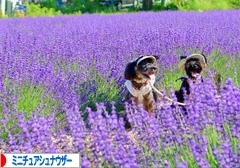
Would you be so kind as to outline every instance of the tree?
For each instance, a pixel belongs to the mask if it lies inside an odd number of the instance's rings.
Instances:
[[[183,7],[185,5],[187,1],[185,0],[172,0],[173,3],[179,8]]]
[[[143,10],[147,11],[151,10],[153,5],[153,1],[151,0],[143,0]]]
[[[165,6],[165,0],[161,0],[161,5],[162,7]]]

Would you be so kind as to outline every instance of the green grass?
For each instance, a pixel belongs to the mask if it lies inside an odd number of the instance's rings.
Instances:
[[[204,131],[203,132],[203,136],[204,134],[208,141],[208,145],[207,148],[208,148],[207,159],[210,164],[212,168],[217,168],[216,163],[217,165],[217,162],[214,155],[213,156],[212,147],[217,147],[219,146],[218,135],[219,137],[218,133],[219,134],[216,129],[212,126],[207,125]]]
[[[217,57],[213,55],[214,56],[211,56],[209,61],[210,63],[208,66],[207,70],[211,69],[215,69],[215,71],[221,75],[221,80],[223,81],[223,85],[226,78],[227,78],[231,77],[236,85],[239,86],[240,86],[240,59],[236,56],[228,57],[230,56],[225,55],[221,55]]]
[[[188,163],[188,167],[191,168],[196,168],[197,166],[197,164],[192,153],[191,152],[188,146],[184,144],[179,146],[180,145],[174,144],[173,146],[163,147],[161,146],[162,142],[160,138],[158,141],[159,145],[158,149],[160,150],[156,152],[151,151],[144,142],[139,145],[140,146],[143,148],[144,156],[149,158],[153,158],[155,160],[167,160],[171,167],[172,168],[176,168],[176,161],[175,157],[177,153],[179,157],[179,162],[183,161],[187,161]],[[164,165],[163,163],[159,163],[162,164],[160,165],[164,167]]]
[[[90,92],[89,93],[85,99],[86,101],[81,103],[80,105],[80,109],[79,110],[83,112],[82,116],[87,119],[87,116],[85,112],[87,106],[94,110],[98,110],[95,104],[99,102],[109,102],[113,101],[115,102],[116,110],[119,111],[123,110],[124,108],[122,104],[116,103],[123,97],[118,93],[120,92],[120,88],[118,88],[116,83],[115,78],[113,78],[109,80],[108,77],[109,76],[111,72],[111,68],[109,68],[110,70],[104,74],[107,77],[104,77],[97,72],[96,71],[94,67],[96,63],[97,62],[93,61],[89,68],[86,68],[82,67],[76,63],[73,63],[69,65],[65,62],[63,60],[59,60],[54,72],[56,75],[59,71],[61,67],[65,73],[68,68],[70,68],[73,72],[91,74],[90,76],[86,78],[80,83],[76,86],[72,85],[71,88],[75,87],[79,88],[78,89],[76,93],[79,97],[81,99],[84,97],[86,92]],[[110,112],[111,108],[108,103],[106,110]]]
[[[80,98],[82,97],[86,90],[86,85],[88,90],[94,88],[94,91],[91,91],[87,96],[86,100],[87,100],[80,108],[81,111],[85,111],[86,107],[89,107],[93,109],[93,110],[97,110],[96,106],[94,105],[98,102],[109,102],[113,101],[116,102],[121,99],[121,95],[119,95],[120,89],[116,87],[116,84],[115,79],[107,79],[107,77],[103,77],[100,75],[92,68],[90,71],[91,71],[92,76],[81,83],[80,86],[82,83],[84,87],[80,87],[78,91],[78,96],[79,94]],[[117,111],[123,110],[121,109],[123,108],[121,105],[117,104],[116,105]],[[109,107],[107,107],[107,111],[111,111]],[[90,85],[90,89],[89,87]]]
[[[19,96],[19,98],[17,102],[16,103],[16,107],[17,113],[22,112],[25,114],[25,120],[29,120],[31,115],[33,111],[40,107],[46,106],[38,113],[38,115],[42,115],[46,117],[47,115],[51,114],[52,107],[54,107],[58,109],[60,105],[58,100],[52,98],[52,97],[49,93],[48,97],[43,99],[44,91],[44,87],[40,85],[34,86],[30,86],[27,82],[21,86],[20,93],[20,95],[15,95],[18,94],[14,91],[19,87],[15,84],[13,84],[13,85],[15,89],[11,89],[10,86],[10,81],[6,76],[5,81],[5,87],[6,89],[11,91],[11,92],[10,96],[5,98],[8,105],[9,110],[14,110],[13,108],[13,104],[11,104],[10,99],[11,96]],[[9,131],[12,133],[18,133],[20,130],[19,126],[15,128],[15,127],[18,121],[18,120],[14,115],[12,112],[11,115],[7,117],[6,125],[4,130],[2,134],[1,132],[0,138],[4,139],[5,141],[7,138],[7,132]],[[63,112],[59,111],[56,115],[57,119],[62,122],[63,122],[65,117]],[[3,112],[4,108],[3,104],[0,104],[0,119],[4,119]],[[0,124],[0,128],[2,128],[3,124]]]
[[[57,10],[54,8],[41,7],[41,5],[39,4],[24,2],[24,6],[25,4],[27,8],[26,15],[27,16],[35,17],[42,16],[56,16],[61,15],[63,14],[59,11],[55,11]]]
[[[174,4],[178,5],[177,6],[179,10],[193,10],[197,11],[210,10],[225,10],[230,9],[239,8],[239,2],[236,4],[234,1],[236,0],[190,0],[186,1],[182,0],[180,0]]]
[[[223,127],[225,132],[226,132],[230,140],[235,153],[237,154],[238,152],[237,145],[240,144],[240,139],[235,138],[233,137],[228,123],[224,123]]]
[[[191,150],[188,145],[186,140],[189,138],[191,139],[195,139],[196,143],[201,144],[198,139],[192,136],[186,136],[186,138],[183,142],[181,146],[176,143],[175,142],[172,146],[162,147],[162,140],[158,139],[158,146],[159,151],[155,152],[149,149],[145,143],[146,142],[141,142],[137,141],[138,146],[141,146],[143,150],[145,158],[152,158],[155,160],[167,160],[171,167],[172,168],[176,168],[177,163],[175,158],[177,153],[179,160],[179,162],[183,161],[187,161],[188,165],[188,168],[194,168],[198,167],[197,163],[193,155]],[[216,147],[221,151],[219,139],[218,138],[220,134],[216,129],[215,127],[211,125],[207,125],[205,129],[202,131],[202,135],[206,138],[208,143],[207,146],[207,153],[205,158],[210,164],[212,168],[217,168],[219,167],[216,159],[212,151],[212,147]],[[238,150],[237,149],[237,144],[240,144],[240,139],[235,139],[237,138],[232,137],[230,129],[228,124],[224,122],[224,125],[223,125],[225,133],[227,133],[229,139],[231,140],[232,146],[236,154],[237,154]],[[160,164],[164,167],[163,163]]]
[[[43,94],[43,87],[39,86],[36,87],[36,88],[23,85],[20,94],[21,94],[19,99],[17,103],[17,109],[18,111],[22,111],[26,113],[26,119],[29,120],[32,112],[34,110],[39,106],[39,103],[42,98]]]
[[[25,112],[26,116],[25,115],[26,120],[29,120],[32,113],[35,110],[40,106],[40,102],[41,102],[41,106],[46,105],[46,107],[40,112],[42,112],[41,114],[45,116],[45,117],[51,113],[51,107],[55,107],[57,108],[59,107],[59,103],[58,100],[52,98],[52,96],[50,95],[46,98],[43,99],[44,91],[44,90],[43,86],[39,85],[34,87],[31,87],[27,85],[23,85],[20,94],[21,94],[19,99],[17,103],[17,109],[20,113],[20,111]]]

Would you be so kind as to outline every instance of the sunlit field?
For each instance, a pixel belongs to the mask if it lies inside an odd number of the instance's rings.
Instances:
[[[240,167],[240,34],[240,10],[224,11],[194,12],[141,12],[133,14],[110,15],[86,14],[79,16],[68,16],[10,19],[0,19],[0,152],[11,153],[80,153],[81,167],[111,167],[136,168],[144,167],[157,168],[161,167],[170,168],[195,168],[199,167],[208,168],[235,168]],[[178,69],[177,64],[181,55],[187,55],[192,53],[202,53],[206,55],[208,61],[208,65],[203,74],[204,84],[194,87],[193,101],[186,103],[188,116],[181,116],[182,108],[169,105],[164,98],[160,100],[162,105],[155,109],[155,117],[150,117],[146,111],[126,103],[123,96],[125,79],[123,75],[126,64],[142,54],[151,54],[159,56],[157,63],[160,69],[157,74],[156,87],[167,96],[175,100],[174,91],[180,88],[181,83],[177,79],[185,74]],[[125,111],[129,119],[133,125],[133,130],[125,131],[123,119],[117,114]],[[221,77],[221,81],[215,80],[217,75]],[[133,114],[131,110],[135,108],[138,112]]]

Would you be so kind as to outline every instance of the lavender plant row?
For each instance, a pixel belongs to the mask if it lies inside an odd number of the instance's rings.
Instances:
[[[100,15],[65,16],[50,18],[5,19],[0,21],[0,120],[1,148],[6,152],[81,152],[82,167],[99,167],[103,166],[124,167],[157,167],[161,166],[186,167],[228,167],[239,167],[240,149],[239,125],[240,115],[240,91],[230,79],[226,82],[226,86],[222,87],[220,98],[217,97],[216,89],[211,80],[207,80],[205,85],[197,87],[199,95],[195,95],[194,102],[187,105],[189,117],[178,118],[182,108],[167,105],[156,109],[156,117],[150,117],[141,109],[137,109],[138,113],[131,115],[129,104],[124,105],[134,126],[133,130],[129,133],[124,130],[122,119],[117,118],[116,106],[112,105],[111,114],[107,113],[104,104],[98,102],[96,111],[87,107],[84,113],[88,115],[87,120],[83,120],[83,111],[80,110],[87,100],[89,95],[102,97],[115,100],[113,94],[117,95],[123,86],[123,73],[126,63],[140,54],[154,54],[159,56],[160,74],[176,65],[180,54],[187,54],[193,51],[201,51],[208,55],[217,49],[220,55],[227,55],[230,61],[233,57],[239,58],[240,10],[233,11],[216,11],[199,13],[193,12],[178,12],[144,13],[100,16]],[[100,90],[108,91],[97,95]]]

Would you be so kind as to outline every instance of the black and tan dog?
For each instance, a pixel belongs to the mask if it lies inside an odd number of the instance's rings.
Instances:
[[[184,99],[184,90],[185,90],[187,95],[190,95],[190,85],[196,83],[197,81],[199,82],[203,82],[203,79],[201,75],[202,71],[206,68],[207,64],[207,60],[204,54],[192,54],[188,56],[182,56],[180,57],[180,61],[178,65],[179,69],[186,72],[187,77],[182,77],[178,79],[182,80],[182,84],[181,85],[180,90],[175,92],[178,102],[182,102],[182,104],[185,100]]]
[[[127,89],[126,97],[125,101],[129,101],[132,97],[137,105],[141,103],[143,104],[144,109],[150,113],[153,113],[154,109],[154,105],[153,104],[154,100],[156,101],[157,97],[156,93],[153,91],[151,86],[154,85],[155,81],[155,74],[157,73],[158,69],[156,65],[154,64],[158,58],[157,56],[149,55],[145,56],[141,56],[134,61],[131,62],[127,64],[124,75],[126,80],[125,85]]]
[[[125,69],[124,76],[126,80],[125,84],[126,88],[125,97],[125,101],[129,102],[130,103],[132,98],[137,106],[141,104],[142,104],[144,109],[150,113],[154,113],[154,102],[157,101],[157,95],[152,89],[153,84],[154,86],[155,80],[155,75],[158,71],[158,67],[154,64],[158,58],[158,56],[150,55],[141,55],[141,56],[136,59],[136,60],[129,63],[127,65]],[[129,122],[126,121],[128,126],[125,125],[125,127],[131,127]]]

